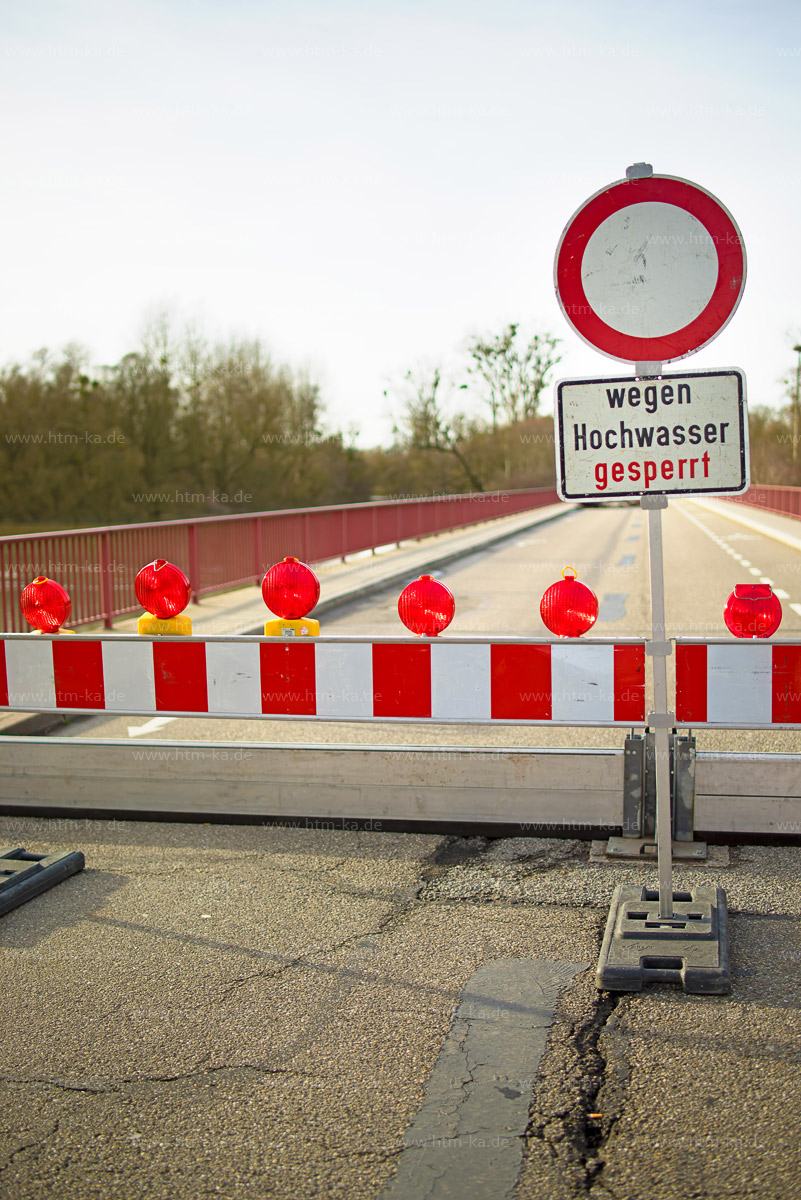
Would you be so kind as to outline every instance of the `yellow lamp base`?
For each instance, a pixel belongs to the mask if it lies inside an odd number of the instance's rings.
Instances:
[[[61,635],[76,635],[77,631],[69,629],[60,628],[51,632],[50,635],[54,636]],[[44,635],[44,631],[37,629],[29,631],[36,635]]]
[[[138,619],[137,628],[138,635],[151,636],[165,635],[170,636],[191,636],[192,631],[191,624],[191,618],[185,614],[180,614],[172,618],[160,619],[149,613],[146,613]]]
[[[288,638],[314,636],[319,636],[319,622],[313,619],[302,618],[295,620],[286,620],[281,618],[267,621],[264,628],[264,636],[274,636]]]

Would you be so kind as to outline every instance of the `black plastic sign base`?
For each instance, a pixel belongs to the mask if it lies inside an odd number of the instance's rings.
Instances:
[[[38,855],[17,847],[0,848],[0,916],[8,912],[83,869],[85,865],[84,854],[79,851],[57,853],[49,855]]]
[[[730,991],[727,906],[725,892],[716,886],[700,886],[690,891],[673,891],[673,918],[660,919],[659,892],[635,885],[619,885],[614,891],[597,970],[597,988],[614,991],[640,991],[646,982],[680,983],[686,993],[724,994]]]

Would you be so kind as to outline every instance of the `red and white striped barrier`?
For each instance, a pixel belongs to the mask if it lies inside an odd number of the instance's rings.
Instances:
[[[598,640],[522,641],[318,638],[291,641],[277,638],[168,638],[10,635],[0,638],[0,707],[25,711],[101,711],[124,714],[202,714],[237,717],[312,717],[326,719],[554,723],[570,725],[645,724],[644,641],[634,640],[616,643]]]
[[[754,640],[733,642],[680,640],[676,641],[676,718],[679,725],[756,728],[776,726],[801,726],[801,643]]]

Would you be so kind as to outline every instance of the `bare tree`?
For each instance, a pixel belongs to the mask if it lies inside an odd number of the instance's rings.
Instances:
[[[467,460],[466,450],[470,437],[474,430],[463,414],[447,415],[440,390],[442,379],[440,368],[436,366],[430,375],[408,371],[404,377],[404,409],[400,427],[395,430],[408,448],[429,451],[450,455],[457,461],[473,489],[480,492],[484,491],[484,485]]]
[[[549,334],[536,334],[525,344],[518,338],[519,324],[510,324],[496,338],[484,339],[475,336],[467,346],[473,366],[468,367],[468,373],[479,378],[485,386],[484,398],[490,407],[493,428],[497,428],[499,418],[503,417],[510,424],[536,415],[540,397],[548,381],[546,377],[562,356],[555,353],[560,340]]]

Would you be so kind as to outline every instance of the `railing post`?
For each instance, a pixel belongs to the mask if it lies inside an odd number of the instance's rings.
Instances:
[[[10,631],[8,610],[10,601],[11,573],[6,564],[6,557],[4,551],[4,547],[0,544],[0,579],[2,611],[2,627],[3,631]]]
[[[191,601],[195,604],[199,603],[200,580],[199,575],[198,541],[197,534],[197,525],[193,522],[188,528],[189,573],[191,589]]]
[[[102,594],[103,620],[104,628],[112,629],[113,605],[113,593],[111,571],[111,555],[110,532],[105,530],[100,537],[100,559],[102,583]]]
[[[257,516],[253,520],[254,577],[254,582],[257,587],[261,586],[262,578],[263,574],[261,524],[261,518]]]

